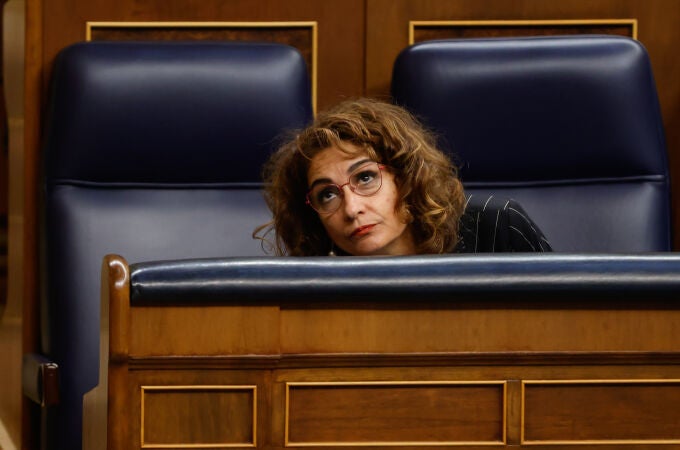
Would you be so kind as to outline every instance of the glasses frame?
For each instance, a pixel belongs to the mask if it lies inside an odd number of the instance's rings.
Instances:
[[[378,193],[382,187],[383,183],[382,172],[388,166],[377,162],[372,162],[365,165],[361,166],[351,173],[348,176],[347,182],[341,185],[333,183],[326,183],[322,186],[335,186],[340,194],[341,200],[336,208],[331,211],[320,211],[314,207],[310,199],[311,189],[306,193],[305,199],[305,203],[311,207],[315,211],[319,214],[328,215],[335,213],[337,211],[344,200],[345,194],[343,188],[347,185],[354,194],[364,197],[369,197]],[[378,171],[380,178],[380,186],[373,192],[369,194],[362,194],[356,191],[355,187],[350,182],[352,176],[357,172],[375,163],[378,167]]]

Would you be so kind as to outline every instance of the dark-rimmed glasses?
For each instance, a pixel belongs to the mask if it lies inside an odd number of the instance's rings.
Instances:
[[[330,214],[339,209],[344,197],[343,188],[348,185],[353,193],[362,196],[371,196],[377,193],[380,189],[382,185],[382,171],[386,166],[376,162],[368,162],[355,170],[350,174],[346,183],[339,185],[332,183],[325,183],[314,185],[306,195],[306,203],[311,206],[314,210],[321,214]]]

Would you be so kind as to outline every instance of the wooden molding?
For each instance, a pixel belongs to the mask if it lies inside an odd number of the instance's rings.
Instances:
[[[462,446],[475,445],[490,446],[506,444],[507,416],[507,381],[390,381],[292,382],[285,383],[284,443],[286,447],[319,447],[340,446],[363,447],[407,446]],[[498,389],[500,396],[485,408],[481,406],[475,408],[475,412],[488,414],[487,420],[480,420],[477,416],[473,425],[463,426],[458,421],[466,420],[467,416],[459,407],[469,403],[463,400],[480,401],[479,391],[486,388]],[[396,428],[384,427],[384,423],[398,423],[411,413],[423,418],[421,426],[428,431],[421,433],[427,436],[422,439],[406,441],[392,437],[399,432]],[[361,427],[357,422],[352,425],[353,432],[341,433],[348,440],[318,439],[319,435],[338,435],[327,430],[343,430],[343,424],[354,421],[356,411],[362,411]],[[314,392],[307,400],[300,400],[303,406],[292,407],[294,392],[303,392],[308,389]],[[300,435],[310,437],[312,440],[292,440],[291,435],[293,426]],[[418,405],[418,400],[439,398],[446,397],[439,406],[429,401]],[[339,404],[332,400],[340,397],[348,399],[348,404]],[[469,439],[453,439],[455,434],[466,434]],[[473,438],[484,433],[490,433],[489,439]],[[419,431],[412,429],[409,435],[421,435]],[[492,431],[495,414],[498,427]],[[445,391],[450,389],[457,391],[447,395]],[[496,397],[497,393],[489,392],[491,397]],[[435,418],[429,425],[428,418]],[[352,401],[359,402],[352,407]],[[472,392],[465,393],[466,388]]]
[[[680,379],[577,379],[575,380],[522,380],[521,385],[521,423],[520,440],[522,445],[583,445],[606,444],[612,445],[655,444],[680,444],[680,433],[665,438],[646,438],[644,434],[663,436],[670,429],[675,429],[680,416],[677,412],[677,392],[680,387]],[[533,406],[527,405],[528,390],[544,388],[543,397],[533,399]],[[530,436],[527,414],[530,409],[534,421],[533,430],[538,436]],[[613,408],[627,413],[625,418],[619,415],[614,421],[608,412]],[[569,398],[586,399],[590,404],[579,400],[577,407],[564,400]],[[617,427],[626,417],[631,420],[628,427]],[[650,419],[647,414],[650,410],[657,411]],[[647,416],[648,421],[639,423],[632,419],[641,420]],[[637,432],[641,437],[633,437]],[[638,411],[643,411],[638,415],[634,415]],[[565,438],[566,434],[574,438]]]
[[[141,448],[206,448],[257,447],[257,386],[253,385],[180,385],[154,386],[144,385],[140,387],[141,407],[140,415],[141,419],[140,440]],[[167,413],[174,417],[194,416],[215,417],[222,420],[213,420],[220,423],[217,431],[223,434],[233,433],[238,435],[239,431],[232,428],[242,425],[248,429],[239,430],[241,434],[250,434],[250,442],[150,442],[145,434],[147,422],[147,413]],[[235,411],[235,403],[222,404],[218,401],[220,396],[228,396],[250,391],[252,397],[249,406],[251,415],[246,411]],[[210,393],[211,400],[214,404],[208,405],[202,410],[189,410],[186,406],[197,408],[201,403],[200,399],[195,398],[198,393]],[[161,401],[157,406],[164,406],[161,411],[150,411],[148,404],[150,395],[162,396],[166,394],[165,402]],[[198,439],[202,432],[202,425],[194,427],[182,420],[193,439]],[[186,404],[182,405],[177,404],[173,405],[173,400],[167,396],[173,396],[184,395]],[[234,414],[242,416],[246,423],[242,424],[236,424],[229,420]],[[251,423],[248,427],[246,416],[250,416]],[[209,423],[204,431],[212,431]],[[161,421],[161,426],[166,426],[166,422]],[[176,409],[172,406],[185,406]],[[225,418],[219,415],[225,413]],[[167,430],[161,434],[166,434]]]
[[[638,20],[634,19],[590,19],[568,20],[477,20],[455,21],[427,21],[417,20],[409,21],[409,46],[421,40],[416,40],[416,33],[418,29],[435,28],[463,29],[468,28],[480,28],[495,29],[504,35],[503,31],[507,31],[518,28],[530,28],[536,31],[535,35],[551,35],[556,33],[547,30],[556,28],[566,30],[582,27],[587,33],[594,29],[600,30],[603,27],[620,27],[629,29],[629,36],[637,40],[638,28]]]

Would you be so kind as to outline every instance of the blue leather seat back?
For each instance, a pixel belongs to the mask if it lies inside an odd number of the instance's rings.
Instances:
[[[461,176],[468,193],[492,193],[513,197],[520,202],[540,226],[556,251],[611,252],[663,251],[671,249],[668,166],[662,122],[653,75],[646,51],[638,41],[621,37],[595,36],[547,37],[429,41],[414,45],[401,52],[393,67],[392,94],[396,102],[407,107],[440,135],[442,147],[451,153],[461,169]]]
[[[311,95],[306,67],[301,54],[291,47],[274,44],[199,42],[183,43],[101,42],[78,44],[61,51],[54,67],[45,152],[45,257],[46,293],[43,306],[43,351],[60,365],[61,400],[47,433],[52,448],[75,449],[81,446],[82,396],[98,383],[100,272],[103,255],[119,253],[132,261],[186,258],[263,255],[260,242],[251,238],[253,229],[271,219],[261,193],[261,165],[288,130],[304,127],[312,118]]]

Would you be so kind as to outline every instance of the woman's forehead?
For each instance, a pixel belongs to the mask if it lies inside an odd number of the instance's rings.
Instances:
[[[307,174],[308,182],[312,182],[316,179],[323,178],[334,179],[338,177],[343,177],[347,175],[347,170],[355,163],[363,159],[370,159],[370,155],[366,150],[345,142],[341,147],[335,145],[320,151],[311,159]]]

